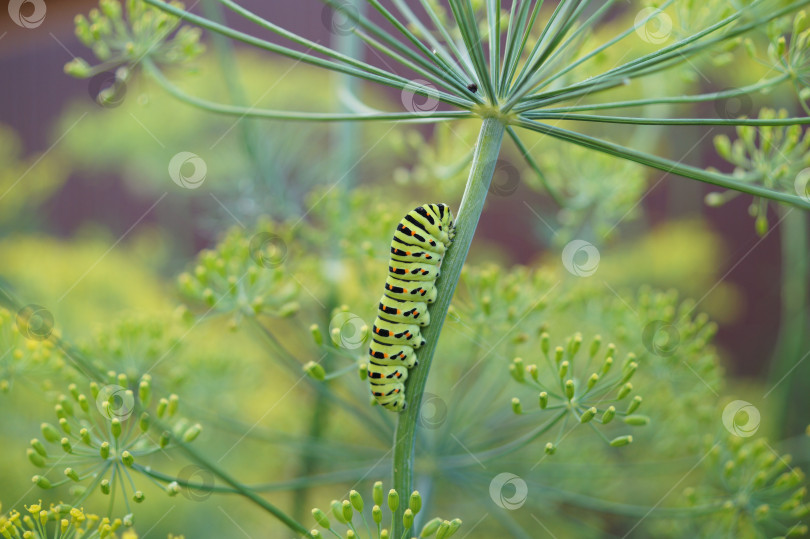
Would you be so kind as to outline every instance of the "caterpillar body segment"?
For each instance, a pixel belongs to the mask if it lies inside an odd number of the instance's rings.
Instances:
[[[441,264],[442,257],[420,248],[417,248],[413,250],[403,249],[404,245],[400,246],[392,246],[390,250],[392,264],[393,262],[414,263],[412,262],[427,264],[437,265]]]
[[[372,339],[369,349],[369,353],[372,363],[369,367],[370,371],[375,364],[382,365],[403,365],[407,368],[411,368],[417,365],[418,361],[412,347],[405,345],[398,345],[382,343],[376,340]]]
[[[417,350],[423,343],[419,326],[412,324],[398,323],[382,317],[378,315],[374,323],[372,330],[374,339],[382,343],[389,344],[407,345]]]
[[[417,302],[400,300],[384,295],[381,300],[378,306],[378,311],[383,314],[389,320],[394,322],[409,323],[414,323],[420,326],[427,326],[430,321],[430,316],[428,312],[428,306],[426,302]]]
[[[389,264],[389,273],[400,278],[418,281],[435,281],[440,274],[439,266],[430,264],[414,263],[395,261],[391,260]]]
[[[378,314],[373,327],[372,340],[369,347],[368,377],[372,394],[379,404],[392,411],[399,412],[407,407],[404,382],[407,378],[409,369],[419,365],[415,351],[425,343],[420,330],[430,324],[428,304],[434,302],[437,295],[436,280],[440,275],[440,267],[446,251],[451,245],[455,230],[452,212],[446,204],[425,204],[409,212],[398,224],[391,243],[389,268],[384,293],[378,304]]]
[[[402,280],[400,276],[394,277],[389,274],[385,284],[385,295],[393,299],[417,301],[423,301],[427,303],[431,303],[435,301],[437,293],[434,282],[424,281],[418,282]]]

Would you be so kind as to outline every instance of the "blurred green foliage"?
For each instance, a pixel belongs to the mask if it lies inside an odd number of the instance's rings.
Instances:
[[[23,158],[13,133],[2,131],[0,188],[11,194],[0,199],[0,271],[18,298],[46,306],[55,320],[54,340],[21,335],[13,308],[0,310],[0,405],[2,411],[0,479],[5,504],[59,503],[79,499],[96,514],[112,518],[131,509],[99,484],[79,490],[72,475],[115,464],[108,485],[112,493],[123,486],[137,509],[130,518],[141,533],[230,536],[235,523],[250,535],[282,534],[282,526],[232,495],[235,491],[170,443],[140,412],[162,421],[179,400],[183,417],[172,431],[183,442],[192,442],[254,491],[287,510],[298,492],[313,504],[361,486],[371,488],[378,506],[376,481],[389,478],[394,418],[370,399],[364,377],[365,346],[334,339],[336,313],[352,316],[360,331],[373,320],[392,231],[403,212],[428,198],[456,203],[461,193],[477,130],[469,123],[445,122],[432,129],[370,124],[358,131],[360,189],[345,190],[331,150],[335,132],[323,127],[262,123],[262,144],[275,168],[257,173],[233,120],[182,107],[143,78],[128,80],[125,100],[115,109],[79,101],[67,109],[54,131],[74,130],[48,157]],[[526,190],[539,207],[546,204],[549,185],[571,203],[524,230],[534,250],[525,265],[516,265],[506,247],[478,240],[472,248],[440,342],[424,403],[416,463],[422,514],[460,516],[470,537],[527,536],[539,523],[558,537],[598,537],[635,530],[642,537],[753,537],[805,532],[804,475],[761,435],[777,428],[763,423],[757,437],[744,441],[722,429],[721,415],[737,386],[725,374],[723,352],[712,344],[718,322],[733,321],[740,309],[739,292],[720,278],[727,252],[705,222],[696,218],[646,229],[642,202],[650,178],[640,167],[533,135],[525,139],[547,180],[521,162],[519,149],[507,145],[489,205],[525,210],[517,201]],[[170,209],[122,240],[98,224],[85,226],[71,239],[55,239],[23,214],[47,201],[70,174],[92,181],[110,174],[121,175],[124,195],[149,200],[168,192]],[[340,107],[330,76],[240,51],[237,64],[249,103],[282,109],[306,102],[328,111]],[[85,392],[84,368],[95,369],[132,396],[135,413],[116,426]],[[738,143],[717,139],[718,152],[743,169],[764,159],[752,140],[799,142],[795,130],[740,128]],[[677,94],[700,85],[700,63],[658,78],[620,92],[622,98]],[[198,73],[182,72],[178,85],[196,95],[225,103],[229,94],[211,57],[197,58]],[[208,175],[202,189],[181,192],[166,172],[170,159],[180,151],[193,151],[206,160]],[[561,257],[563,246],[577,237],[591,240],[601,255],[594,276],[574,276]],[[722,1],[674,12],[677,31],[686,34],[726,9]],[[509,511],[510,494],[492,494],[493,476],[508,472],[522,481],[529,494],[520,510]],[[35,467],[76,446],[87,451],[62,479],[64,463],[44,474]],[[672,143],[658,128],[610,130],[631,137],[642,146]],[[342,524],[364,508],[351,492],[331,513]],[[584,48],[627,25],[619,19],[581,37]],[[308,425],[321,398],[326,404],[323,431],[313,437]],[[597,68],[614,66],[621,51],[610,49],[597,58]],[[450,529],[454,521],[418,520],[415,528]],[[200,251],[192,242],[200,229],[217,238]],[[317,462],[312,476],[298,475],[304,457]],[[84,448],[82,430],[95,420],[96,431]],[[300,516],[308,528],[323,523],[318,514]],[[105,456],[102,442],[129,441]],[[51,443],[45,456],[31,438],[41,436]],[[167,400],[145,398],[142,382]],[[0,519],[0,534],[14,519],[10,513]],[[32,474],[45,490],[30,492]],[[807,441],[792,441],[806,454]],[[606,356],[616,363],[603,373]],[[636,39],[634,49],[652,46]]]

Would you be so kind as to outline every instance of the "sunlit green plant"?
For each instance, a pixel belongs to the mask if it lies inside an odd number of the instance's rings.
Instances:
[[[663,76],[712,53],[730,54],[732,43],[770,23],[790,16],[807,2],[754,1],[735,4],[733,9],[706,9],[680,27],[688,30],[677,36],[651,34],[645,26],[665,14],[673,0],[640,14],[631,27],[591,49],[582,46],[618,2],[609,0],[596,7],[586,0],[562,0],[548,14],[540,2],[514,1],[507,11],[500,1],[451,0],[448,12],[440,2],[420,0],[426,17],[419,18],[403,0],[394,0],[390,9],[377,0],[366,2],[391,28],[380,27],[370,16],[335,0],[321,2],[346,17],[356,37],[409,72],[408,76],[369,63],[283,29],[230,0],[218,0],[223,7],[292,43],[287,46],[260,39],[161,0],[128,1],[128,19],[117,0],[104,0],[101,11],[77,22],[77,33],[103,63],[95,68],[76,60],[67,71],[83,77],[119,64],[127,77],[136,64],[174,97],[205,110],[241,117],[304,121],[387,121],[442,122],[466,119],[480,121],[478,140],[470,162],[469,180],[457,215],[458,230],[454,246],[445,260],[439,296],[430,314],[433,322],[424,335],[428,344],[420,354],[420,366],[408,381],[409,409],[397,418],[392,459],[395,492],[413,492],[417,424],[428,376],[440,334],[498,162],[504,135],[509,136],[550,197],[564,209],[577,204],[545,178],[543,162],[534,158],[525,135],[540,134],[610,156],[768,200],[810,209],[808,198],[763,173],[722,174],[613,142],[624,132],[615,125],[685,126],[726,125],[789,133],[791,141],[807,118],[764,114],[755,119],[740,117],[704,118],[599,115],[593,112],[661,105],[677,105],[726,99],[773,89],[795,77],[789,63],[782,75],[738,88],[714,92],[620,100],[623,92],[648,77]],[[212,102],[190,95],[169,81],[161,67],[198,54],[197,33],[182,28],[173,42],[166,39],[181,20],[212,32],[299,61],[400,90],[404,111],[371,111],[355,96],[356,111],[332,113],[262,109]],[[206,302],[210,310],[254,317],[272,300],[266,314],[286,316],[297,313],[292,286],[286,289],[272,267],[280,264],[278,244],[259,240],[260,249],[252,249],[250,240],[239,233],[225,239],[219,252],[205,252],[194,271],[179,278],[185,296]],[[513,377],[547,393],[538,397],[540,409],[551,406],[544,399],[552,397],[581,423],[610,423],[620,412],[587,399],[601,389],[621,400],[630,394],[629,378],[639,366],[631,357],[611,379],[603,362],[600,372],[585,371],[576,378],[569,375],[581,341],[576,336],[551,356],[547,333],[533,329],[534,336],[523,330],[506,344],[516,347],[538,344],[551,363],[549,373],[559,380],[558,388],[518,362],[513,364]],[[500,302],[470,290],[468,297],[479,301],[469,320],[462,315],[456,320],[483,328],[506,323],[526,323],[546,306],[542,299],[519,310],[507,307],[510,288],[492,284]],[[227,488],[252,500],[299,534],[317,536],[217,465],[181,443],[191,437],[186,430],[178,445],[193,459],[228,484]],[[640,39],[651,52],[642,52],[594,75],[585,69],[617,45]],[[400,537],[410,527],[404,503],[393,509],[392,537]],[[641,401],[634,398],[623,413],[629,425],[647,423],[646,417],[634,414]],[[307,364],[306,372],[329,382],[329,371]],[[297,360],[271,332],[267,333],[277,351]],[[560,302],[569,306],[587,302],[574,292]],[[113,25],[120,36],[135,36],[135,43],[111,41]],[[614,446],[628,445],[632,438],[623,434],[608,441]],[[591,126],[577,131],[559,127],[559,121]],[[612,125],[615,133],[593,133],[601,123]],[[512,409],[521,417],[527,410],[518,398]],[[783,58],[785,46],[776,41],[776,57]],[[704,325],[687,319],[687,332]],[[655,314],[666,321],[670,315],[664,308]],[[524,445],[506,446],[508,453]],[[606,100],[589,101],[604,94]]]

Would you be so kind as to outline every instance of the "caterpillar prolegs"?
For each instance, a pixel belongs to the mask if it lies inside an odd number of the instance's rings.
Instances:
[[[384,294],[379,301],[378,314],[373,327],[368,373],[372,394],[382,406],[398,413],[406,408],[404,383],[408,375],[408,370],[418,364],[415,350],[425,344],[419,329],[431,323],[427,305],[436,299],[436,280],[440,274],[441,263],[454,235],[454,223],[451,209],[445,204],[425,204],[409,212],[399,223],[393,237],[390,250],[390,259]]]

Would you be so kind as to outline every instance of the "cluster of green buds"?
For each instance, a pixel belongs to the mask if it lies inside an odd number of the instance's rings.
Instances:
[[[13,510],[7,514],[0,513],[0,536],[6,539],[113,539],[137,539],[138,536],[132,528],[132,515],[122,518],[111,519],[86,512],[82,509],[64,504],[52,505],[47,509],[39,502],[26,506],[24,512]]]
[[[711,320],[706,313],[696,311],[697,304],[692,298],[680,300],[677,290],[655,291],[645,286],[639,290],[636,302],[634,315],[645,323],[640,336],[643,346],[642,359],[650,358],[649,364],[654,376],[667,375],[671,382],[676,375],[672,368],[687,360],[689,368],[682,375],[688,375],[688,386],[694,381],[695,373],[699,376],[714,390],[719,389],[722,374],[710,345],[718,329],[717,324]],[[660,359],[653,362],[653,356]]]
[[[400,185],[429,185],[432,190],[437,190],[442,193],[454,194],[463,183],[473,155],[469,148],[473,146],[477,133],[475,125],[468,122],[453,123],[438,123],[431,137],[430,143],[426,143],[423,134],[416,129],[398,131],[391,136],[392,150],[405,159],[408,166],[397,167],[393,172],[393,180]],[[459,139],[469,141],[469,145],[459,143]]]
[[[509,366],[510,372],[515,381],[538,391],[530,408],[518,397],[511,399],[514,413],[520,415],[534,413],[553,414],[553,418],[549,424],[562,423],[556,442],[548,442],[545,448],[546,454],[554,454],[568,422],[587,424],[610,445],[616,447],[630,444],[633,439],[632,435],[621,435],[608,438],[596,425],[605,426],[614,422],[634,427],[648,425],[649,417],[637,413],[643,398],[636,394],[631,381],[638,367],[635,354],[629,353],[620,365],[616,365],[616,346],[611,343],[603,348],[601,336],[595,336],[585,350],[581,350],[583,346],[583,337],[578,333],[568,338],[563,346],[552,347],[549,334],[544,332],[540,337],[541,352],[545,361],[542,365],[526,364],[522,358],[515,358]]]
[[[672,41],[688,38],[733,14],[737,11],[737,6],[726,0],[686,0],[682,2],[676,2],[667,9],[661,12],[667,17],[672,16],[671,22],[666,20],[657,24],[665,27],[671,26]],[[660,9],[661,2],[648,0],[644,3],[653,8]],[[726,47],[732,45],[724,43]]]
[[[297,313],[300,307],[297,300],[299,288],[294,278],[284,265],[287,257],[287,241],[279,235],[270,231],[269,227],[262,226],[253,236],[247,236],[243,229],[232,229],[214,250],[203,250],[198,256],[193,271],[182,273],[178,279],[181,293],[188,299],[202,302],[207,313],[232,313],[231,327],[235,329],[242,318],[264,314],[279,317],[288,317]]]
[[[316,346],[323,352],[344,358],[349,363],[328,373],[319,362],[311,361],[304,365],[303,369],[306,374],[317,381],[322,381],[335,378],[350,373],[357,373],[362,381],[367,379],[367,364],[363,361],[367,353],[367,345],[372,332],[366,321],[350,311],[348,305],[342,305],[332,310],[328,335],[328,339],[324,339],[324,333],[318,324],[312,324],[309,330]]]
[[[733,436],[712,446],[703,463],[711,470],[713,487],[687,488],[684,494],[690,505],[718,505],[718,513],[709,516],[710,524],[718,528],[713,536],[747,537],[751,530],[756,530],[758,537],[788,537],[806,535],[809,527],[804,522],[810,513],[810,505],[804,500],[807,492],[805,476],[801,469],[791,466],[791,455],[781,455],[770,446],[764,438],[752,439]]]
[[[392,488],[385,497],[382,482],[376,482],[373,487],[372,494],[374,504],[371,509],[371,516],[376,533],[373,532],[365,513],[366,505],[361,495],[355,490],[350,491],[349,498],[343,501],[333,500],[329,511],[332,518],[323,510],[316,508],[312,510],[312,515],[319,526],[324,530],[339,538],[352,539],[368,538],[387,539],[391,538],[391,531],[383,526],[384,514],[383,508],[385,501],[393,519],[401,505],[400,494]],[[446,539],[452,537],[458,530],[462,523],[460,519],[446,520],[435,518],[423,525],[417,536],[414,523],[422,507],[422,498],[418,491],[414,491],[409,498],[403,515],[404,537]],[[309,533],[314,539],[323,538],[323,533],[316,528]],[[333,518],[337,525],[333,525]]]
[[[33,438],[27,451],[28,459],[35,467],[50,471],[59,466],[63,473],[59,479],[47,477],[44,472],[33,477],[32,481],[41,488],[46,489],[66,484],[72,485],[70,491],[79,504],[98,488],[106,496],[120,488],[128,507],[130,499],[138,504],[144,500],[144,492],[136,489],[134,483],[121,481],[121,477],[130,477],[129,469],[139,470],[138,460],[171,447],[175,438],[191,443],[201,433],[201,426],[178,417],[179,397],[173,394],[167,398],[153,399],[151,377],[145,374],[136,385],[126,375],[109,372],[106,386],[92,381],[89,385],[89,393],[82,393],[75,383],[69,386],[69,395],[60,395],[54,408],[58,420],[56,424],[46,422],[41,424],[42,439]],[[157,429],[155,418],[166,430]],[[131,485],[132,493],[126,490]]]
[[[29,335],[21,333],[20,329],[13,313],[4,308],[0,308],[0,348],[3,352],[0,356],[0,392],[8,392],[16,378],[25,378],[29,376],[52,375],[64,366],[64,360],[52,340],[44,339],[37,334]]]
[[[482,267],[464,267],[461,276],[464,287],[465,300],[460,301],[460,309],[452,308],[448,314],[448,322],[459,322],[468,332],[471,328],[486,327],[495,334],[501,335],[513,328],[519,320],[522,326],[530,326],[538,320],[547,306],[545,293],[554,286],[554,277],[550,272],[540,271],[522,266],[505,271],[496,265],[487,265]],[[517,332],[512,335],[513,341],[517,343],[525,342],[530,338],[526,333]]]
[[[637,208],[638,202],[647,186],[645,170],[636,164],[578,146],[557,142],[552,144],[542,155],[543,172],[549,185],[565,199],[564,206],[557,215],[561,227],[551,230],[539,219],[535,221],[535,228],[542,234],[553,232],[553,241],[558,245],[563,245],[577,238],[583,228],[592,228],[595,235],[608,239],[617,232],[616,222],[636,218],[641,213]],[[539,191],[545,190],[545,184],[535,172],[526,169],[524,175],[528,184]]]
[[[92,358],[98,367],[106,366],[126,375],[132,379],[136,379],[142,374],[162,363],[170,355],[181,350],[182,338],[174,319],[168,317],[140,316],[128,316],[96,330],[93,337],[79,344],[79,349],[87,358]],[[182,319],[184,310],[178,308],[176,319]]]
[[[126,0],[122,3],[118,0],[100,0],[99,7],[90,11],[88,16],[77,15],[75,19],[75,32],[80,41],[91,49],[101,64],[93,66],[79,57],[65,65],[66,74],[80,78],[87,78],[120,66],[118,78],[126,82],[130,68],[147,57],[161,64],[175,64],[194,58],[204,50],[200,40],[201,32],[199,28],[180,26],[180,19],[148,5],[141,0]],[[182,8],[183,4],[179,2],[171,2],[175,7]]]
[[[726,135],[715,136],[714,143],[717,152],[721,157],[735,166],[735,172],[742,180],[755,181],[769,188],[779,187],[802,197],[810,199],[810,171],[805,170],[810,164],[810,133],[805,133],[801,125],[789,126],[736,126],[737,138],[733,141]],[[748,209],[756,221],[756,229],[761,236],[768,231],[768,224],[765,200],[760,198]],[[760,119],[783,119],[788,117],[788,112],[784,109],[777,111],[763,107],[758,115]],[[733,192],[707,194],[706,202],[710,205],[720,205],[734,196]]]
[[[769,66],[789,76],[798,92],[800,101],[806,112],[810,113],[807,102],[810,97],[810,46],[810,28],[805,10],[800,10],[791,21],[785,18],[776,20],[768,27],[769,41],[768,54]],[[747,41],[747,47],[751,55],[756,58],[755,48],[751,42]],[[785,35],[785,25],[789,27],[790,35]]]

